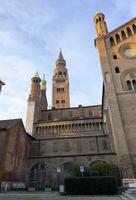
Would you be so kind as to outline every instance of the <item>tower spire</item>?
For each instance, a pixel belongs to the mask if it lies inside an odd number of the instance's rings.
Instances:
[[[61,48],[58,56],[58,57],[56,61],[56,67],[62,66],[65,67],[66,66],[66,62],[63,56]]]

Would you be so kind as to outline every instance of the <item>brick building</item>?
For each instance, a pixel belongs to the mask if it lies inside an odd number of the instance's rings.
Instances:
[[[7,181],[26,181],[26,169],[27,165],[26,159],[28,155],[29,147],[29,141],[33,139],[30,135],[26,133],[23,123],[21,119],[13,119],[11,120],[1,120],[0,123],[0,182]]]
[[[12,142],[5,148],[5,152],[9,151],[9,153],[1,155],[7,155],[5,159],[10,156],[2,167],[6,172],[19,171],[26,177],[27,184],[31,186],[43,186],[47,185],[56,186],[58,178],[58,172],[60,180],[64,178],[67,174],[65,166],[68,163],[75,163],[87,166],[99,160],[118,165],[124,178],[132,178],[136,176],[136,151],[135,147],[136,141],[136,136],[135,132],[136,128],[136,18],[133,19],[114,30],[109,33],[104,14],[98,12],[94,18],[97,36],[95,40],[95,45],[98,50],[99,54],[103,77],[103,84],[102,105],[70,107],[69,80],[68,71],[66,67],[66,62],[60,50],[52,80],[52,109],[48,109],[48,103],[46,95],[46,82],[44,77],[42,81],[37,72],[31,79],[31,86],[28,101],[28,105],[26,121],[26,130],[32,137],[27,135],[22,125],[22,134],[19,134],[20,129],[9,128],[2,132],[1,137],[5,137],[0,141],[8,142],[11,138]],[[11,144],[20,144],[19,140],[24,144],[23,151],[14,151],[19,147],[14,145],[14,150],[10,154]],[[14,133],[10,133],[7,139],[5,139],[8,131]],[[12,153],[15,155],[14,162],[12,160]],[[13,163],[8,170],[9,162]],[[18,166],[19,170],[14,170]],[[28,150],[28,142],[29,144],[29,153]],[[23,171],[20,170],[22,166]],[[23,163],[18,165],[19,162]],[[21,125],[23,123],[19,121]],[[1,143],[2,150],[3,148]]]

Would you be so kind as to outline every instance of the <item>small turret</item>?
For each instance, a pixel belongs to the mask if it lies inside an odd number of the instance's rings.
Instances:
[[[106,35],[108,32],[107,23],[106,25],[105,16],[103,13],[97,11],[97,12],[94,18],[95,25],[96,31],[96,33],[98,37]]]
[[[45,75],[43,75],[43,79],[41,81],[40,86],[41,90],[40,93],[40,97],[41,109],[44,110],[44,109],[47,110],[48,104],[46,94],[46,84]]]
[[[26,131],[31,134],[33,135],[34,133],[34,123],[37,123],[39,119],[40,121],[41,115],[41,104],[40,102],[41,90],[40,86],[41,80],[38,73],[37,71],[36,73],[31,79],[31,85],[30,92],[28,100],[28,104],[26,120]]]
[[[40,84],[41,80],[37,71],[36,74],[32,77],[31,81],[31,85],[30,94],[28,100],[29,101],[34,101],[32,100],[39,101],[40,93]]]

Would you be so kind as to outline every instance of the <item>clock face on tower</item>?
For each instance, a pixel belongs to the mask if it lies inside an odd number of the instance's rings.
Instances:
[[[127,44],[126,44],[120,47],[119,51],[121,55],[122,56],[129,59],[134,58],[136,58],[136,44],[134,43],[129,43]]]

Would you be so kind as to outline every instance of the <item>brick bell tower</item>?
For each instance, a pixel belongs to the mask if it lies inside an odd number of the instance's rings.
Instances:
[[[69,87],[69,82],[68,71],[66,67],[66,62],[63,57],[61,50],[60,51],[57,61],[56,59],[56,65],[53,76],[52,83],[52,107],[55,107],[57,109],[62,108],[66,108],[70,107]]]
[[[114,141],[115,150],[117,154],[118,164],[122,172],[123,178],[132,178],[136,176],[136,150],[135,146],[136,142],[136,136],[135,132],[136,128],[136,18],[133,19],[124,24],[109,33],[107,27],[104,14],[97,12],[94,18],[94,22],[95,24],[97,37],[95,40],[95,45],[98,50],[101,66],[103,76],[104,86],[104,98],[103,102],[106,102],[107,106],[106,111],[103,112],[103,116],[105,117],[107,123],[108,129],[109,134],[111,134]]]
[[[33,134],[34,123],[38,122],[41,118],[41,112],[44,108],[46,110],[48,105],[47,101],[46,92],[46,82],[44,77],[42,81],[37,71],[36,73],[31,79],[31,83],[30,92],[28,100],[27,116],[26,119],[26,131],[31,134],[33,135],[34,133]]]

